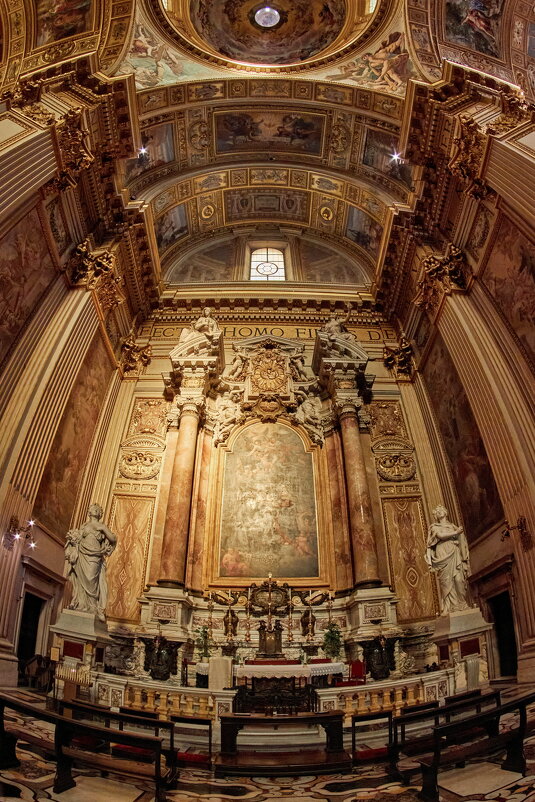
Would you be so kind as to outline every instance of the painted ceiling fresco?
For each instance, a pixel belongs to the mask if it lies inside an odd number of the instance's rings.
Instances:
[[[222,55],[234,60],[257,64],[290,64],[302,62],[321,52],[339,36],[345,20],[345,0],[277,0],[269,5],[273,13],[270,18],[261,14],[264,5],[255,0],[190,0],[190,16],[196,30],[204,41]]]

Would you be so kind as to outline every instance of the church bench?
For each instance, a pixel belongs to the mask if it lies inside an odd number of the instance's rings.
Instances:
[[[432,748],[433,740],[433,727],[453,721],[457,722],[473,715],[481,713],[484,708],[500,706],[500,692],[496,691],[446,705],[407,713],[396,717],[393,721],[393,736],[389,751],[390,765],[392,773],[403,780],[408,781],[412,773],[419,770],[418,762],[410,759],[425,753]]]
[[[351,726],[352,744],[351,751],[353,762],[361,760],[370,760],[376,758],[386,757],[392,743],[393,713],[391,710],[371,713],[365,713],[355,714],[351,716]],[[375,721],[386,721],[388,729],[388,742],[387,746],[374,749],[356,751],[356,724],[364,724]]]
[[[126,712],[118,712],[106,707],[79,701],[72,701],[58,700],[56,704],[60,715],[64,715],[65,711],[71,711],[73,719],[80,720],[80,717],[98,719],[100,726],[113,729],[134,731],[145,728],[151,729],[154,736],[159,737],[161,733],[167,737],[163,750],[169,772],[169,781],[173,782],[177,775],[177,756],[174,741],[174,725],[172,721],[163,720],[145,715],[139,715],[130,709]],[[138,745],[133,745],[114,743],[111,747],[111,754],[115,756],[135,759],[143,762],[152,761],[152,750],[145,750]],[[79,741],[79,737],[75,736],[76,745]]]
[[[57,766],[53,789],[57,794],[76,786],[76,782],[72,775],[74,762],[96,768],[106,776],[110,772],[143,780],[152,780],[155,788],[155,802],[166,802],[166,789],[171,783],[171,770],[162,764],[164,754],[162,738],[149,735],[144,735],[128,731],[98,726],[58,716],[55,729],[55,754]],[[89,738],[101,740],[111,745],[119,745],[133,748],[133,755],[125,759],[119,754],[103,754],[85,749],[80,742],[80,738]],[[135,756],[140,750],[145,754],[150,753],[150,761],[135,760]]]
[[[208,729],[208,754],[176,751],[176,757],[179,764],[207,764],[211,767],[212,759],[212,749],[213,723],[212,719],[205,717],[201,717],[178,715],[170,714],[170,720],[175,724],[197,725]]]
[[[445,697],[444,702],[445,705],[472,699],[482,695],[482,689],[474,689],[469,691],[465,691],[460,693]]]
[[[494,709],[464,719],[433,727],[432,754],[423,756],[418,760],[422,773],[422,788],[418,796],[427,802],[439,802],[438,783],[438,769],[451,766],[464,767],[466,760],[484,755],[489,755],[506,750],[506,756],[501,765],[502,769],[526,775],[526,762],[523,745],[527,732],[527,706],[535,702],[535,692],[499,706]],[[506,715],[510,715],[516,719],[501,727],[501,718]]]
[[[0,696],[0,769],[17,768],[20,764],[16,752],[17,740],[24,739],[24,733],[5,730],[4,713],[6,708],[31,717],[54,725],[54,744],[50,751],[56,761],[56,771],[53,789],[56,794],[76,785],[72,772],[72,766],[75,759],[106,772],[110,771],[144,779],[154,779],[156,791],[155,798],[157,802],[165,802],[165,784],[171,780],[171,771],[168,767],[161,768],[161,760],[164,753],[160,737],[150,736],[87,724],[61,715],[36,704],[32,704],[1,691]],[[112,756],[92,751],[95,745],[114,743],[134,747],[151,753],[151,764],[130,760],[118,760]],[[104,709],[105,716],[112,712]],[[78,744],[78,748],[73,746],[73,741]]]

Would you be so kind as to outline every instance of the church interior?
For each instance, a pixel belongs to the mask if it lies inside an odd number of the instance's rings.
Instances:
[[[233,799],[446,802],[535,800],[535,198],[535,5],[519,0],[0,0],[0,799],[136,802]]]

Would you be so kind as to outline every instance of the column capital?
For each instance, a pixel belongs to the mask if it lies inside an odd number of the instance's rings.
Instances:
[[[338,416],[339,421],[345,418],[354,418],[358,419],[360,409],[362,405],[362,400],[357,397],[352,397],[348,398],[338,398],[333,406]]]
[[[167,414],[167,429],[178,429],[182,417],[190,416],[199,419],[204,409],[205,401],[205,397],[187,397],[177,396],[172,407]]]

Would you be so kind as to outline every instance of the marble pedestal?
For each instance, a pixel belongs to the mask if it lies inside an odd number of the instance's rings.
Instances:
[[[112,640],[108,633],[106,622],[100,621],[95,614],[76,610],[71,610],[64,608],[54,626],[49,627],[54,636],[53,646],[59,650],[59,657],[56,668],[56,691],[61,698],[75,698],[79,695],[80,685],[89,685],[89,670],[102,669],[105,648]]]
[[[437,618],[433,640],[438,645],[440,664],[455,667],[455,693],[479,687],[488,683],[487,640],[487,634],[493,627],[485,621],[478,606],[464,610],[445,614]]]
[[[181,588],[172,588],[157,586],[152,586],[143,596],[140,600],[141,608],[141,623],[148,634],[161,634],[171,640],[184,642],[191,637],[190,628],[193,604],[191,599],[185,590]]]

